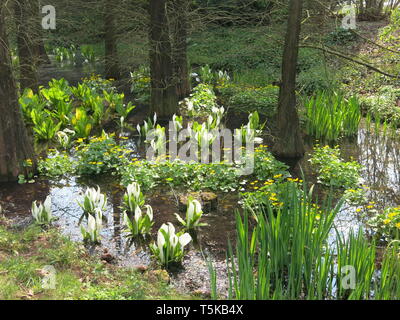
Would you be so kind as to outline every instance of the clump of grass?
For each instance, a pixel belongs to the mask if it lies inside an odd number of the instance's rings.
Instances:
[[[361,120],[361,113],[359,101],[355,96],[348,99],[345,98],[342,93],[323,91],[308,99],[305,99],[304,103],[307,121],[306,122],[306,130],[309,135],[322,140],[331,141],[335,141],[342,137],[350,137],[357,134],[359,125]]]
[[[51,228],[44,230],[35,224],[23,230],[17,230],[0,226],[0,299],[52,299],[98,300],[115,299],[127,300],[134,299],[174,299],[185,298],[180,296],[164,281],[159,280],[155,281],[150,280],[150,276],[136,271],[102,263],[95,257],[90,257],[80,245],[60,235],[56,229]],[[45,266],[54,266],[56,273],[55,289],[46,289],[42,288]]]
[[[346,239],[338,234],[335,247],[328,244],[328,236],[334,228],[333,222],[344,201],[341,201],[335,206],[327,199],[321,209],[312,202],[312,192],[308,192],[305,186],[301,194],[294,185],[287,187],[285,204],[278,210],[270,205],[251,212],[256,222],[255,227],[251,230],[248,210],[243,217],[236,212],[236,221],[237,239],[235,249],[230,244],[227,257],[229,286],[229,298],[242,300],[309,299],[327,300],[356,299],[399,299],[399,284],[400,252],[398,243],[387,248],[380,271],[376,263],[376,246],[369,242],[361,229],[357,234],[352,234]],[[216,281],[214,268],[209,264],[210,273],[214,290]]]

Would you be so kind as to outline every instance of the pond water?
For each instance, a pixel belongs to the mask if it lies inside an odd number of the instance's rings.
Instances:
[[[99,185],[108,198],[108,206],[104,215],[107,221],[102,232],[102,244],[96,251],[106,250],[114,257],[119,265],[130,267],[142,267],[151,265],[150,253],[147,245],[130,244],[125,236],[121,223],[121,206],[124,190],[112,177],[94,181],[81,181],[74,177],[57,181],[39,181],[33,184],[22,185],[14,184],[0,185],[0,198],[6,212],[13,214],[19,224],[26,224],[32,222],[29,212],[32,200],[44,200],[47,195],[52,196],[54,215],[59,219],[56,223],[63,233],[75,241],[82,241],[79,224],[83,212],[77,203],[81,193],[89,186]],[[204,221],[209,225],[200,230],[197,241],[192,245],[183,262],[183,272],[176,272],[171,275],[171,282],[177,287],[185,291],[209,291],[208,270],[204,255],[211,258],[216,266],[220,290],[226,291],[225,255],[228,239],[234,240],[235,234],[234,210],[238,208],[238,196],[234,194],[219,194],[217,211],[204,215]],[[368,133],[361,128],[357,140],[340,144],[345,159],[352,157],[360,162],[364,167],[362,174],[365,184],[370,187],[369,197],[380,208],[390,205],[400,205],[400,161],[400,145],[399,141]],[[153,207],[155,223],[153,237],[160,226],[167,222],[177,222],[174,213],[179,211],[177,191],[160,188],[147,195],[147,203]],[[357,214],[354,207],[344,206],[335,220],[335,227],[346,235],[352,230],[356,231],[363,224]],[[307,179],[315,179],[308,163],[308,155],[299,164],[305,173]],[[137,153],[136,141],[131,139],[123,143]],[[334,241],[334,232],[329,240]]]
[[[24,226],[32,222],[30,211],[32,201],[36,200],[43,201],[48,194],[52,196],[54,214],[58,219],[56,223],[62,232],[73,240],[80,242],[82,238],[79,224],[83,212],[76,202],[87,186],[99,186],[108,199],[108,206],[104,215],[107,221],[102,232],[102,245],[96,249],[98,253],[105,249],[114,257],[119,265],[130,267],[146,267],[151,264],[150,253],[147,245],[130,244],[125,236],[121,223],[121,207],[124,190],[112,177],[94,181],[82,181],[75,177],[55,181],[39,180],[32,184],[19,185],[16,183],[0,184],[0,201],[8,217],[14,219],[15,225]],[[228,239],[235,240],[235,224],[234,211],[239,208],[237,195],[231,194],[218,194],[218,206],[216,211],[205,214],[203,221],[209,224],[200,230],[197,240],[191,247],[183,262],[183,272],[174,272],[171,276],[172,285],[183,291],[209,291],[209,277],[205,256],[212,258],[216,269],[219,290],[225,293],[227,286],[225,257]],[[362,177],[370,189],[368,197],[381,209],[388,206],[400,205],[400,141],[369,133],[364,129],[360,129],[356,140],[341,142],[342,156],[347,160],[353,158],[363,165]],[[176,222],[175,212],[179,212],[178,199],[179,195],[175,190],[160,188],[147,195],[146,203],[153,207],[155,224],[153,238],[161,225],[167,222]],[[64,68],[50,66],[41,70],[42,82],[46,83],[55,77],[64,77],[73,84],[93,72],[102,73],[98,68],[87,66],[84,71],[68,66]],[[352,230],[356,231],[363,224],[354,207],[344,206],[335,220],[335,227],[346,235]],[[300,161],[293,174],[301,179],[300,166],[308,182],[316,183],[316,179],[308,160],[313,146],[309,145],[306,157]],[[138,145],[137,140],[131,138],[122,142],[126,148],[130,148],[139,159],[143,153],[143,145]],[[329,240],[336,240],[333,232]]]

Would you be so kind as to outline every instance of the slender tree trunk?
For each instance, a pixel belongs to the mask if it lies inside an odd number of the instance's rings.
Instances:
[[[5,0],[0,0],[0,114],[2,115],[0,118],[0,181],[17,181],[18,175],[27,173],[27,169],[23,164],[24,160],[33,159],[33,149],[31,141],[28,138],[25,126],[23,122],[22,114],[17,99],[17,92],[11,66],[11,58],[9,50],[8,40],[6,37],[6,33],[4,20]]]
[[[190,90],[189,69],[187,55],[187,46],[188,24],[188,14],[190,3],[188,0],[172,0],[170,19],[170,25],[173,42],[173,46],[172,51],[174,67],[175,78],[177,89],[178,98],[181,100],[189,96]]]
[[[105,66],[106,78],[120,79],[120,72],[117,45],[115,27],[115,12],[114,14],[115,3],[111,0],[105,0],[105,62]]]
[[[176,83],[174,80],[174,68],[172,58],[172,53],[166,11],[166,6],[167,0],[150,0],[149,10],[150,16],[150,31],[149,35],[150,49],[151,97],[151,101],[150,112],[158,115],[159,119],[166,120],[170,119],[173,114],[178,113],[178,99],[176,87]]]
[[[50,64],[51,62],[45,48],[43,33],[43,31],[41,27],[41,23],[42,17],[40,14],[41,12],[42,4],[41,0],[35,0],[37,4],[38,9],[37,14],[38,18],[38,22],[37,22],[39,27],[38,31],[38,35],[37,52],[39,66],[41,64]]]
[[[280,158],[289,159],[303,157],[305,152],[300,130],[299,118],[296,106],[296,79],[299,44],[301,26],[302,8],[303,0],[291,0],[290,2],[288,23],[283,56],[282,71],[282,80],[279,97],[277,123],[278,127],[277,141],[273,150],[275,155]]]
[[[37,9],[35,1],[23,0],[19,0],[15,2],[14,10],[17,33],[17,42],[19,61],[19,82],[21,91],[23,91],[27,88],[30,88],[36,92],[38,91],[38,85],[37,66],[38,62],[37,49],[37,44],[35,41],[35,28],[39,28],[39,26],[35,26],[37,19],[37,13],[35,9]]]

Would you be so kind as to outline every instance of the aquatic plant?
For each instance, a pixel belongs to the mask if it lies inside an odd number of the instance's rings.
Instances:
[[[139,235],[144,235],[150,233],[152,227],[154,223],[153,220],[153,210],[151,206],[145,205],[146,211],[144,215],[139,206],[136,206],[134,213],[132,218],[130,218],[128,213],[124,210],[123,217],[123,223],[126,228],[126,231],[129,233],[130,237],[135,237]]]
[[[318,139],[324,139],[328,141],[335,141],[343,136],[354,136],[358,131],[359,124],[361,120],[361,109],[357,97],[352,97],[347,99],[340,93],[332,92],[319,92],[313,97],[304,99],[304,104],[306,112],[307,121],[306,128],[308,134]]]
[[[137,128],[138,133],[140,136],[145,138],[150,131],[155,129],[157,120],[157,114],[155,113],[153,117],[153,120],[149,118],[146,120],[145,120],[143,125],[141,127],[138,123]]]
[[[135,213],[136,215],[136,208],[143,206],[145,201],[144,197],[139,184],[135,182],[132,183],[127,186],[127,190],[123,197],[124,205],[125,209],[131,214]]]
[[[104,132],[99,136],[91,137],[86,144],[83,139],[76,141],[79,143],[76,148],[76,154],[78,158],[77,163],[77,172],[82,175],[89,176],[98,175],[111,172],[112,173],[118,172],[123,166],[127,164],[129,160],[129,156],[132,151],[116,144],[113,133],[109,135]]]
[[[75,110],[75,114],[71,121],[71,123],[75,132],[77,138],[88,138],[93,128],[94,121],[91,116],[89,116],[85,109],[81,107]]]
[[[56,139],[59,145],[65,150],[69,148],[72,142],[72,137],[74,136],[75,132],[71,130],[67,129],[62,130],[64,131],[58,131],[56,134]]]
[[[230,283],[229,297],[239,299],[295,299],[304,298],[321,299],[330,297],[333,267],[332,262],[333,256],[326,246],[327,237],[333,225],[334,219],[342,203],[331,209],[329,203],[320,215],[314,208],[307,190],[302,191],[303,196],[299,198],[297,188],[293,184],[288,186],[283,201],[284,205],[278,209],[274,208],[270,205],[251,211],[257,223],[256,227],[250,232],[248,211],[246,210],[243,219],[237,211],[236,217],[237,242],[235,251],[230,244],[228,255],[228,275]]]
[[[100,233],[102,229],[102,212],[100,208],[95,208],[94,213],[94,215],[89,214],[88,217],[87,225],[85,228],[82,224],[81,227],[81,233],[85,242],[90,242],[95,244],[100,243],[101,239],[101,237]]]
[[[189,244],[192,239],[188,233],[175,233],[175,228],[172,223],[162,225],[158,232],[157,238],[157,242],[150,245],[150,249],[154,255],[162,265],[167,266],[172,262],[181,262],[184,256],[184,247]]]
[[[82,202],[78,201],[79,206],[83,209],[85,214],[94,215],[99,211],[97,210],[105,210],[107,205],[107,200],[105,195],[101,193],[100,188],[99,186],[97,189],[93,188],[87,188],[83,196]]]
[[[376,237],[380,240],[384,240],[389,242],[393,240],[400,240],[400,206],[398,207],[389,207],[385,209],[382,213],[378,213],[376,214],[368,220],[368,225],[373,228],[376,233]]]
[[[317,168],[318,176],[318,182],[328,186],[339,188],[352,189],[356,188],[361,182],[360,170],[362,166],[358,162],[354,161],[346,162],[340,158],[340,150],[338,146],[332,148],[328,145],[323,147],[316,145],[309,161],[313,165]]]
[[[42,225],[47,225],[51,223],[53,219],[52,210],[51,205],[52,205],[50,196],[48,196],[42,205],[42,203],[41,202],[38,206],[36,201],[35,200],[32,204],[32,208],[31,212],[34,219],[37,224]]]
[[[192,230],[197,228],[199,227],[206,226],[208,225],[204,223],[200,223],[200,220],[203,214],[202,208],[200,202],[196,200],[192,197],[189,197],[188,200],[185,220],[182,219],[179,214],[175,213],[175,215],[180,223],[188,230]]]

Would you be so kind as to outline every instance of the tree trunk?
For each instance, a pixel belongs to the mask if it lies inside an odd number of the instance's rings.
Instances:
[[[38,92],[38,85],[37,66],[38,62],[37,49],[37,44],[35,40],[35,28],[39,28],[40,26],[36,26],[37,18],[37,14],[36,9],[38,9],[35,4],[35,1],[24,0],[20,0],[15,2],[14,10],[17,33],[17,42],[19,61],[19,78],[20,88],[22,92],[27,88],[31,88],[34,92]]]
[[[11,57],[9,51],[8,39],[6,37],[6,33],[4,20],[5,0],[0,0],[0,114],[2,115],[0,118],[0,181],[15,181],[21,173],[26,175],[29,168],[24,167],[23,163],[25,160],[33,158],[33,149],[31,141],[29,141],[24,123],[23,124],[22,115],[17,99],[17,93],[14,78],[12,74],[11,61]]]
[[[149,12],[150,14],[150,32],[149,36],[150,48],[150,62],[151,84],[151,101],[150,112],[158,115],[160,120],[167,120],[178,112],[178,99],[176,87],[176,83],[174,80],[174,68],[171,55],[172,55],[171,44],[169,35],[169,31],[166,13],[166,6],[167,0],[150,0]]]
[[[118,79],[120,78],[119,60],[118,56],[116,36],[115,27],[115,13],[114,15],[115,2],[110,0],[106,0],[105,7],[105,66],[106,78],[111,79],[109,78]]]
[[[190,4],[188,0],[173,0],[172,2],[170,18],[170,25],[173,42],[172,54],[173,58],[175,79],[177,88],[177,92],[179,100],[182,100],[190,95],[190,88],[189,71],[187,55],[187,45],[188,23],[188,13]]]
[[[290,2],[288,23],[283,56],[282,71],[282,80],[279,97],[277,123],[278,127],[277,140],[273,150],[276,156],[283,159],[290,159],[303,157],[305,152],[300,130],[299,118],[296,106],[296,94],[295,90],[300,33],[301,29],[302,5],[303,0],[291,0]]]

